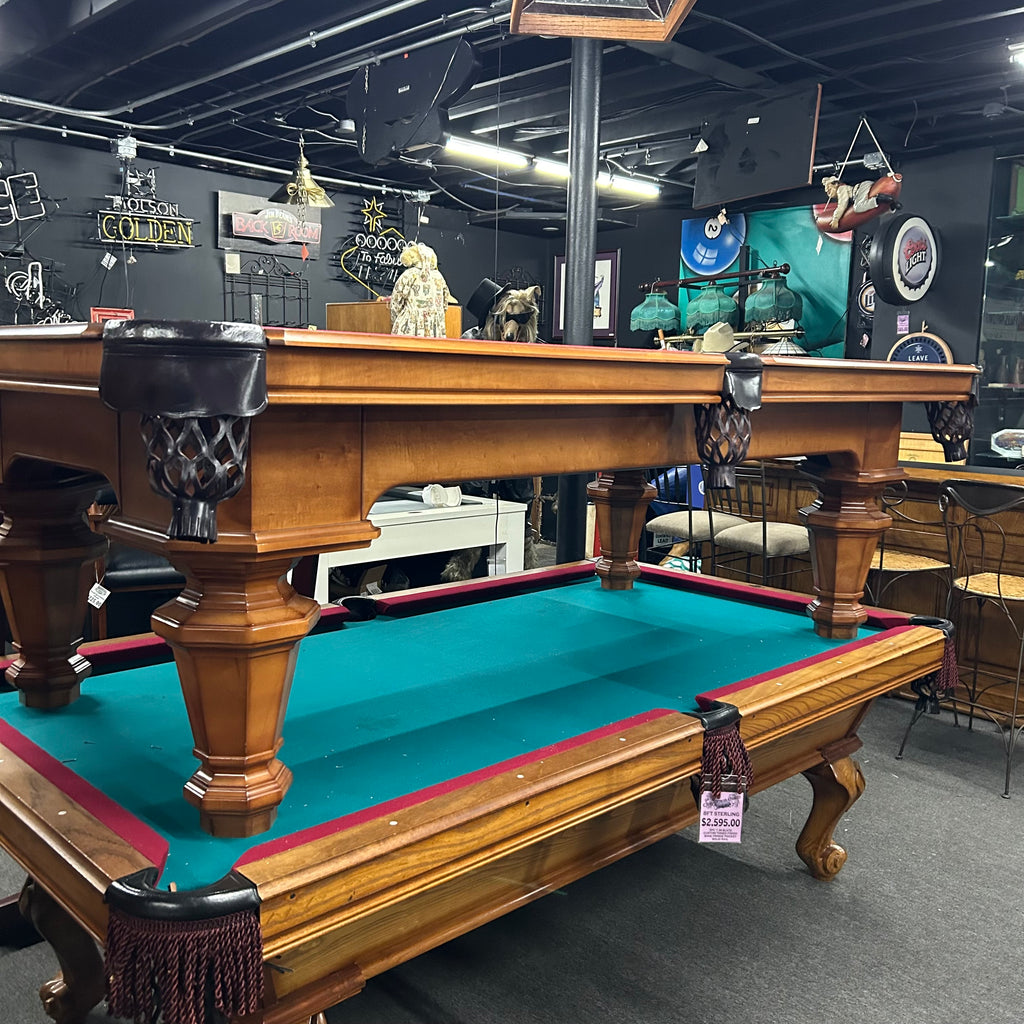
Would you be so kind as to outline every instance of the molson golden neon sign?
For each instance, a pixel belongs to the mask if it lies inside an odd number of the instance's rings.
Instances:
[[[193,219],[180,216],[178,204],[145,197],[106,196],[111,202],[111,209],[99,211],[97,215],[99,241],[108,244],[178,248],[191,248],[196,246],[193,240]]]

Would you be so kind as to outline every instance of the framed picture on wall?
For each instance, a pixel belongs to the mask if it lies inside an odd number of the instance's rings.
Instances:
[[[593,297],[594,307],[594,319],[593,338],[613,339],[616,334],[618,303],[618,283],[619,251],[597,252],[595,260]],[[564,336],[566,269],[566,258],[564,254],[555,258],[553,317],[552,337],[560,338]]]

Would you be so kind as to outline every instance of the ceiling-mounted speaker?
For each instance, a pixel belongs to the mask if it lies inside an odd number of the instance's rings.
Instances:
[[[519,34],[596,38],[614,40],[633,40],[664,41],[671,39],[697,0],[588,0],[584,3],[574,0],[513,0],[511,15],[511,32]]]
[[[466,93],[476,80],[480,68],[474,49],[465,39],[435,45],[375,64],[368,64],[357,71],[349,86],[347,97],[348,114],[356,121],[356,137],[359,154],[368,163],[376,165],[392,156],[442,144],[448,126],[447,107]]]

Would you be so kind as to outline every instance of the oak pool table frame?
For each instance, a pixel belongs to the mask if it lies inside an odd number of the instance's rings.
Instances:
[[[704,728],[696,717],[666,711],[621,722],[569,744],[517,758],[434,794],[384,804],[296,843],[276,841],[240,861],[234,869],[258,891],[265,983],[264,1005],[258,1013],[233,1019],[233,1024],[304,1024],[316,1014],[360,991],[367,979],[691,824],[698,816],[691,782],[700,772]],[[941,631],[888,616],[886,633],[765,674],[722,697],[741,712],[740,730],[754,768],[754,793],[802,772],[814,790],[811,810],[796,847],[815,878],[832,879],[847,858],[832,836],[837,822],[864,790],[864,777],[851,755],[861,744],[855,732],[874,697],[939,668],[945,644]],[[33,876],[22,895],[23,910],[57,951],[62,973],[40,990],[48,1013],[62,1024],[77,1024],[103,996],[103,967],[92,941],[106,939],[108,888],[117,880],[154,866],[140,845],[127,841],[91,806],[88,793],[76,799],[5,735],[0,747],[0,841]],[[592,562],[545,571],[440,587],[381,598],[382,610],[402,614],[443,607],[595,574]],[[756,590],[766,601],[801,608],[794,595],[699,578],[684,585],[739,598]],[[682,586],[679,574],[645,566],[641,572],[653,585]],[[333,608],[326,616],[334,627],[345,622],[349,612]],[[139,658],[161,645],[144,640]],[[97,644],[97,659],[117,644]]]
[[[149,487],[137,414],[111,411],[98,397],[103,346],[101,325],[0,327],[0,586],[19,657],[6,674],[28,705],[48,709],[74,701],[90,667],[77,649],[87,592],[107,539],[90,531],[83,514],[104,479],[117,493],[119,510],[102,528],[110,538],[165,555],[188,579],[180,596],[153,615],[153,629],[174,648],[199,766],[184,787],[205,829],[216,835],[254,835],[270,827],[292,777],[277,755],[298,643],[318,619],[319,605],[291,589],[284,576],[300,555],[366,546],[379,532],[367,518],[371,503],[396,483],[602,471],[590,489],[603,545],[597,571],[612,590],[631,587],[644,508],[652,493],[637,467],[698,462],[693,413],[721,404],[728,360],[720,355],[395,337],[267,328],[267,409],[252,419],[246,482],[239,493],[219,506],[219,541],[208,545],[167,539],[168,506]],[[889,521],[876,502],[883,488],[904,475],[897,464],[903,402],[967,402],[976,368],[768,356],[763,359],[761,405],[750,417],[749,457],[820,455],[808,471],[820,494],[805,516],[813,535],[814,627],[824,635],[850,637],[865,615],[859,601],[876,540]]]

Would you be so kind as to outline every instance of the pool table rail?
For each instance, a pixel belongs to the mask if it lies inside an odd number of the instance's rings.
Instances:
[[[698,816],[689,781],[699,775],[703,731],[689,715],[671,715],[499,775],[495,778],[320,839],[305,847],[238,867],[260,889],[266,954],[288,973],[273,975],[280,993],[313,983],[314,974],[355,962],[367,978],[693,823]],[[863,778],[849,755],[860,746],[855,731],[873,699],[892,688],[894,678],[916,678],[939,667],[945,638],[935,629],[915,627],[896,630],[878,643],[885,649],[882,668],[873,666],[867,649],[848,651],[770,682],[755,684],[748,699],[742,690],[735,701],[744,715],[741,730],[755,766],[754,793],[800,772],[808,775],[815,800],[797,850],[816,878],[833,878],[847,857],[831,837],[836,824],[863,789]]]
[[[159,865],[83,806],[14,752],[9,746],[0,742],[0,845],[26,872],[45,888],[97,942],[105,937],[108,915],[104,897],[109,886],[118,879],[144,869],[159,870]]]

